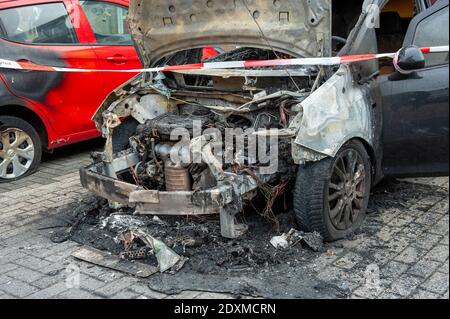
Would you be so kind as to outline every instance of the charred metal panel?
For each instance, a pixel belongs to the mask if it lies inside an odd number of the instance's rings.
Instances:
[[[309,97],[301,103],[302,111],[294,120],[291,124],[291,128],[298,130],[298,133],[294,143],[320,153],[329,156],[334,157],[337,153],[343,144],[353,138],[360,138],[372,145],[373,136],[372,117],[370,97],[368,88],[359,85],[353,81],[353,77],[349,66],[343,66],[331,78]],[[293,156],[297,163],[303,160],[299,155],[294,153]]]
[[[314,1],[304,0],[257,0],[150,0],[137,0],[131,2],[129,18],[129,26],[134,39],[146,66],[158,62],[161,58],[179,51],[213,45],[228,45],[243,46],[266,49],[273,49],[297,57],[331,56],[331,0],[318,0]]]

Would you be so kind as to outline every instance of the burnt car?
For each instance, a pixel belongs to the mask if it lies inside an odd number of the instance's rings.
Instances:
[[[206,62],[225,62],[310,57],[324,57],[398,51],[394,65],[391,59],[374,60],[331,66],[320,65],[187,70],[141,74],[114,91],[104,102],[93,119],[107,140],[105,151],[93,155],[94,163],[80,172],[82,184],[89,190],[113,203],[134,207],[138,214],[191,216],[209,214],[220,214],[222,236],[235,239],[247,230],[245,223],[239,223],[237,217],[247,204],[265,202],[261,214],[271,219],[274,200],[292,187],[294,213],[300,227],[307,231],[318,231],[328,241],[343,238],[358,229],[364,221],[372,186],[385,177],[448,175],[448,53],[422,53],[419,47],[448,45],[448,18],[448,1],[333,1],[329,0],[237,1],[137,1],[131,3],[128,23],[142,62],[146,67],[199,63],[198,47],[211,46],[223,48],[222,53]]]

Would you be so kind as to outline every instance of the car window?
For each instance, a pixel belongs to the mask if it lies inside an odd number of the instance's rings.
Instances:
[[[77,43],[77,38],[69,16],[63,3],[49,3],[47,4],[32,5],[0,10],[0,22],[2,33],[2,37],[12,41],[33,44],[72,44]]]
[[[89,1],[85,0],[80,2],[95,35],[97,42],[101,44],[118,45],[132,45],[132,38],[128,31],[125,20],[128,13],[128,9],[122,6],[115,4],[106,2],[94,1]]]
[[[449,23],[449,8],[447,7],[429,16],[420,22],[417,27],[414,39],[413,44],[419,47],[442,46],[449,45],[449,31],[448,27]],[[431,53],[426,55],[426,66],[433,66],[445,64],[449,62],[449,53]]]

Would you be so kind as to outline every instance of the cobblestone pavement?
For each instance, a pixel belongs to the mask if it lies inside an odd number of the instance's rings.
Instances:
[[[20,181],[0,185],[0,298],[233,298],[233,296],[212,293],[188,291],[176,296],[169,296],[150,290],[142,280],[74,260],[70,255],[79,245],[71,242],[56,245],[49,240],[53,231],[50,227],[57,208],[78,200],[87,194],[79,185],[78,168],[89,162],[89,152],[100,146],[96,141],[64,149],[46,157],[38,173]],[[412,187],[419,184],[437,191],[390,208],[383,212],[369,215],[368,219],[367,234],[362,233],[351,239],[332,244],[327,251],[305,265],[322,281],[331,283],[351,290],[353,298],[449,298],[449,215],[448,178],[408,180]],[[80,269],[80,287],[70,289],[68,278],[74,279],[72,270]],[[370,231],[373,224],[380,226]]]

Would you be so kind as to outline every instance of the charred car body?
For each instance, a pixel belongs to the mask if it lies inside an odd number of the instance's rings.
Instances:
[[[263,214],[270,217],[272,202],[293,182],[295,186],[293,197],[296,219],[305,230],[318,231],[328,240],[339,239],[355,231],[363,222],[371,187],[385,176],[448,174],[448,56],[424,57],[416,48],[408,48],[399,62],[407,72],[394,71],[390,60],[383,72],[380,61],[368,61],[332,67],[313,66],[215,70],[189,70],[166,73],[144,73],[120,87],[107,98],[93,119],[107,140],[105,152],[95,155],[95,163],[80,172],[83,185],[94,193],[117,203],[136,207],[137,214],[188,215],[219,214],[223,237],[236,238],[246,231],[245,225],[236,222],[236,216],[244,206],[262,194],[267,204]],[[400,26],[408,19],[395,12],[381,12],[381,29],[376,29],[377,17],[388,1],[311,1],[301,0],[267,1],[163,1],[132,1],[128,23],[144,66],[180,65],[199,62],[197,48],[212,45],[229,48],[207,62],[277,59],[289,57],[321,57],[378,52],[378,46],[389,46],[396,50],[409,45],[426,46],[416,40],[422,22],[438,14],[448,22],[448,1],[441,1],[433,6],[425,1],[411,1],[411,13],[404,32]],[[428,92],[411,100],[408,85],[418,92]],[[230,143],[219,142],[230,131],[234,132]],[[402,143],[402,139],[410,139],[416,135],[414,145]],[[249,146],[256,138],[259,142],[256,151]],[[398,22],[400,30],[393,30],[391,21]],[[428,154],[417,153],[416,148],[426,148]],[[420,111],[409,109],[412,102]],[[395,38],[395,32],[403,33],[403,37]],[[426,87],[431,78],[434,86]],[[391,152],[394,147],[398,159]]]

